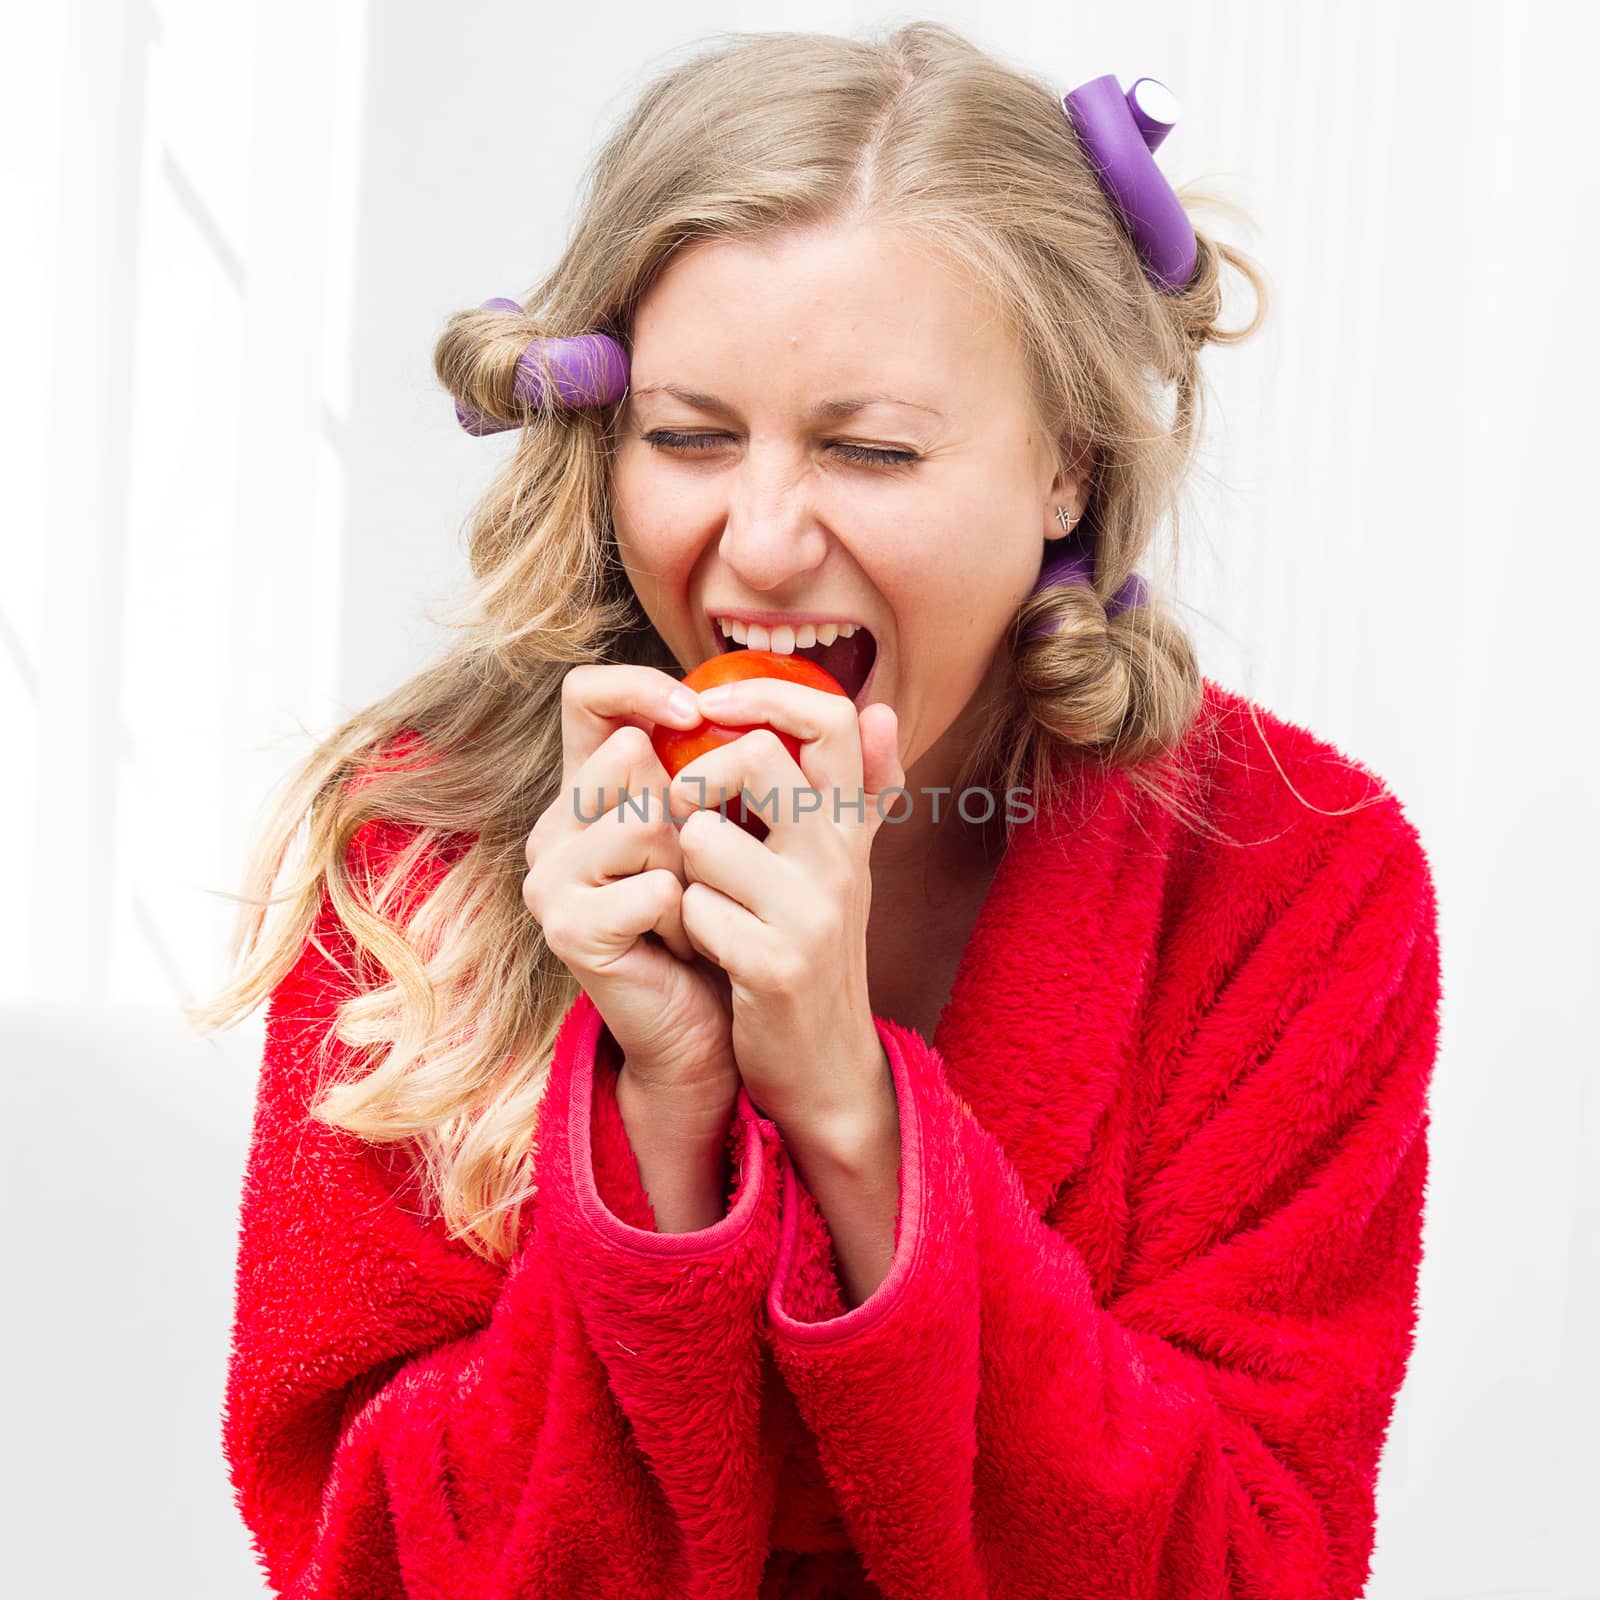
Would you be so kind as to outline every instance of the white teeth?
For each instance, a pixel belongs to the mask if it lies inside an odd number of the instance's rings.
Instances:
[[[859,630],[856,623],[803,624],[798,628],[785,624],[770,628],[758,623],[747,623],[731,617],[718,617],[713,620],[724,637],[739,645],[786,654],[818,645],[828,646],[840,638],[849,638]]]

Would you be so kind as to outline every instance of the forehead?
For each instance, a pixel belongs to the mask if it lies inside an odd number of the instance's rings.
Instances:
[[[633,373],[640,388],[672,385],[727,394],[727,386],[743,381],[769,391],[785,385],[843,387],[853,393],[892,394],[947,412],[952,404],[981,405],[1023,382],[1021,357],[990,298],[967,271],[908,235],[881,228],[855,225],[793,231],[753,240],[717,240],[696,245],[673,259],[637,306],[633,329]]]

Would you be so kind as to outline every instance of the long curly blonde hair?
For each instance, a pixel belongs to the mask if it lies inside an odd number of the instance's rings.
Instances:
[[[1265,316],[1265,285],[1250,259],[1200,233],[1197,273],[1182,294],[1155,291],[1049,84],[994,58],[945,26],[917,22],[872,39],[799,33],[718,35],[651,82],[593,161],[572,239],[551,274],[524,300],[525,314],[467,309],[450,317],[433,352],[436,375],[457,401],[521,429],[517,449],[476,507],[468,534],[472,586],[446,621],[452,638],[435,662],[327,735],[288,779],[248,863],[231,950],[238,970],[211,1002],[188,1008],[192,1024],[206,1032],[247,1016],[285,977],[321,914],[333,916],[378,981],[352,984],[331,1030],[350,1048],[345,1070],[324,1074],[311,1114],[372,1143],[409,1143],[428,1203],[482,1257],[504,1264],[515,1251],[522,1204],[533,1193],[532,1131],[559,1023],[578,993],[576,980],[550,952],[522,900],[526,838],[561,782],[561,681],[577,663],[631,660],[678,671],[635,599],[617,555],[607,493],[618,408],[525,413],[513,396],[516,363],[532,337],[604,330],[629,348],[633,308],[675,253],[694,243],[867,218],[913,232],[986,285],[1020,338],[1041,425],[1090,445],[1096,465],[1088,510],[1098,534],[1094,584],[1033,594],[1020,607],[1004,643],[1013,669],[959,785],[1030,786],[1036,806],[1051,806],[1062,751],[1113,765],[1196,825],[1177,794],[1171,757],[1198,718],[1204,691],[1195,653],[1147,568],[1154,532],[1167,519],[1175,572],[1179,499],[1201,431],[1203,345],[1246,338]],[[1219,329],[1224,262],[1251,282],[1257,311],[1244,329]],[[1104,602],[1143,563],[1150,602],[1108,620]],[[362,865],[375,828],[404,842],[382,883]],[[421,903],[400,916],[396,892],[423,860],[440,868]],[[284,892],[272,893],[301,831],[305,846]],[[267,908],[286,903],[291,910],[264,934]]]

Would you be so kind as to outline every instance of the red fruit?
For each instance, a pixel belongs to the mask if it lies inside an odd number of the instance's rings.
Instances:
[[[727,682],[757,678],[771,678],[794,682],[849,698],[844,689],[828,671],[802,656],[739,648],[712,657],[684,677],[684,687],[696,692]],[[704,752],[730,743],[754,729],[765,727],[774,732],[798,766],[801,742],[788,732],[760,722],[730,725],[708,720],[690,730],[657,723],[652,727],[652,744],[670,779]],[[728,818],[762,839],[769,829],[760,816],[747,813],[742,801],[730,795],[727,807]],[[715,800],[715,792],[707,785],[707,798]]]

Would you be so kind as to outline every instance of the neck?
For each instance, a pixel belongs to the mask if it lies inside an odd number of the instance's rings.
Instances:
[[[994,814],[986,821],[967,821],[955,787],[981,719],[992,714],[991,681],[986,680],[945,734],[907,769],[905,784],[910,796],[895,796],[874,839],[871,866],[875,897],[880,891],[901,905],[926,901],[938,886],[992,869],[1004,847],[1004,796],[992,796]],[[966,812],[981,819],[991,799],[975,793],[967,799]]]

